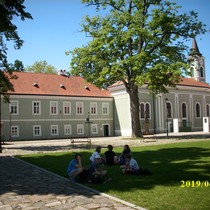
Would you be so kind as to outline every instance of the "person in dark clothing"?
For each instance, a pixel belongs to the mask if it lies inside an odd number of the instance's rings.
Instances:
[[[108,145],[108,148],[107,146],[108,150],[104,153],[105,157],[105,164],[107,165],[111,165],[118,164],[118,159],[115,152],[113,151],[113,147],[112,145]]]
[[[127,154],[132,155],[132,153],[130,148],[127,144],[126,146],[125,144],[124,149],[119,158],[119,164],[121,165],[125,165],[126,163],[125,157]]]

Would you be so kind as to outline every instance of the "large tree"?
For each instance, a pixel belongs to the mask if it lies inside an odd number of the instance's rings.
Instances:
[[[42,61],[37,61],[32,65],[27,67],[26,70],[27,71],[37,73],[43,73],[56,74],[58,73],[56,68],[53,66],[47,63],[48,62],[44,60]]]
[[[12,69],[10,68],[10,64],[8,64],[7,59],[7,52],[6,41],[10,41],[14,42],[14,45],[15,49],[20,49],[23,43],[23,41],[19,36],[17,30],[17,26],[12,22],[14,18],[19,17],[23,20],[27,18],[32,19],[32,17],[29,13],[25,12],[24,0],[0,0],[0,77],[1,93],[5,93],[9,90],[13,90],[13,87],[9,80],[12,78],[16,78],[12,74]],[[4,71],[8,71],[6,75]]]
[[[94,17],[86,16],[82,24],[82,31],[93,39],[85,46],[73,50],[71,64],[72,72],[70,73],[82,76],[96,85],[102,87],[106,87],[117,81],[122,81],[130,98],[130,109],[132,122],[132,136],[137,137],[142,136],[139,117],[139,98],[138,87],[147,84],[148,89],[154,93],[161,92],[167,92],[167,86],[173,86],[180,81],[180,77],[186,68],[186,40],[195,36],[206,32],[205,25],[198,20],[197,12],[191,11],[187,14],[180,13],[180,7],[175,4],[165,0],[84,0],[81,1],[89,6],[96,6],[96,10],[100,13]]]

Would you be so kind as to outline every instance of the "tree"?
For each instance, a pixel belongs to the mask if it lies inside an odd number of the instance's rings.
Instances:
[[[17,32],[17,26],[15,26],[12,22],[12,20],[16,17],[20,17],[23,21],[27,18],[32,19],[32,17],[29,13],[25,12],[24,0],[1,0],[0,3],[0,56],[0,82],[2,87],[1,92],[3,94],[7,92],[8,90],[12,91],[13,87],[9,80],[15,78],[15,77],[12,73],[12,69],[9,68],[9,65],[7,61],[7,49],[5,41],[13,41],[15,49],[20,49],[23,43],[23,40],[21,40]],[[9,72],[7,73],[9,74],[5,74],[5,71]]]
[[[53,74],[57,74],[57,69],[53,66],[48,64],[47,61],[37,61],[32,65],[27,67],[26,70],[27,71],[37,73],[44,73]]]
[[[184,72],[186,68],[186,61],[185,52],[187,51],[186,40],[195,36],[206,32],[205,25],[198,20],[197,13],[192,11],[187,14],[180,14],[180,7],[175,4],[165,0],[92,0],[81,1],[89,6],[96,6],[96,11],[107,10],[108,13],[91,17],[86,16],[82,25],[82,31],[89,35],[92,39],[87,45],[80,48],[77,48],[72,51],[71,70],[72,74],[83,76],[89,81],[100,87],[106,87],[119,80],[123,82],[130,99],[130,105],[132,132],[132,137],[137,137],[142,136],[139,115],[139,97],[138,88],[146,83],[148,88],[152,93],[167,92],[167,86],[173,86],[180,81],[180,77]]]
[[[71,67],[71,73],[82,76],[99,87],[106,87],[117,81],[122,81],[130,98],[130,108],[132,123],[132,136],[137,137],[142,136],[140,125],[139,112],[139,97],[138,88],[146,83],[148,88],[152,93],[163,92],[167,92],[167,86],[173,86],[180,81],[180,77],[184,72],[186,68],[186,60],[185,53],[187,49],[186,40],[195,36],[206,32],[205,25],[198,20],[197,13],[192,11],[187,14],[181,14],[179,10],[181,8],[174,3],[162,0],[84,0],[81,1],[89,6],[96,6],[97,12],[104,11],[100,14],[92,17],[86,16],[82,24],[82,31],[89,35],[92,39],[87,45],[80,48],[77,48],[70,52],[72,54]],[[106,16],[104,10],[108,11]]]
[[[16,71],[20,72],[24,71],[24,66],[22,62],[23,61],[21,61],[17,59],[14,61],[14,64],[10,64],[8,65],[8,69],[13,70],[11,71]]]

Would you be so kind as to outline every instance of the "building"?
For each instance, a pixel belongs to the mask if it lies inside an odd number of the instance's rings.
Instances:
[[[118,82],[109,87],[108,90],[102,90],[87,82],[82,77],[66,76],[65,71],[61,71],[60,75],[42,74],[38,74],[22,72],[15,72],[19,79],[11,80],[14,86],[14,92],[9,92],[10,100],[10,104],[2,102],[2,119],[3,125],[2,130],[2,134],[5,140],[43,139],[88,137],[111,136],[117,135],[124,136],[129,136],[132,134],[129,96],[122,82]],[[205,70],[205,60],[199,50],[195,39],[193,39],[191,52],[188,59],[191,63],[191,77],[182,79],[180,83],[176,85],[176,88],[169,88],[169,93],[155,95],[149,94],[146,86],[139,87],[140,115],[141,129],[144,134],[163,133],[189,131],[203,131],[204,119],[205,118],[209,127],[210,107],[210,85],[206,83]]]
[[[113,116],[113,98],[107,90],[102,90],[87,82],[82,77],[66,76],[65,71],[63,71],[58,75],[37,73],[19,72],[13,72],[19,78],[10,80],[14,86],[14,92],[9,92],[10,98],[10,103],[6,103],[2,101],[2,114],[1,118],[3,123],[2,134],[4,140],[47,139],[66,138],[83,137],[114,136],[113,125],[114,121]]]
[[[153,133],[192,131],[203,131],[203,117],[210,117],[210,85],[206,83],[205,70],[205,59],[199,51],[197,44],[196,39],[193,39],[191,51],[188,59],[191,63],[191,77],[182,79],[180,83],[176,85],[176,88],[169,88],[169,93],[155,95],[150,94],[146,87],[146,85],[139,88],[140,112],[140,117],[141,127],[144,134]],[[129,97],[122,82],[118,82],[109,87],[109,91],[114,98],[114,103],[115,109],[114,113],[115,129],[115,135],[129,136],[132,134],[131,125],[130,104]],[[177,123],[176,130],[174,130],[175,125]]]

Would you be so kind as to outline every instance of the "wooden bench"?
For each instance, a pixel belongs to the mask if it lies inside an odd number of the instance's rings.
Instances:
[[[89,138],[87,139],[70,139],[71,144],[73,145],[79,143],[88,143],[90,147],[91,145],[91,139]]]

